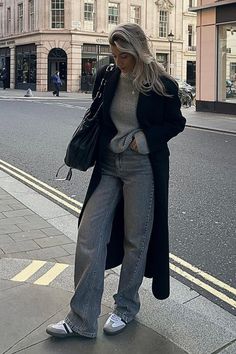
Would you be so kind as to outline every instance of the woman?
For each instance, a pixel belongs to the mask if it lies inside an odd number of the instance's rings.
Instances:
[[[168,197],[169,151],[166,142],[184,129],[185,121],[181,114],[177,86],[173,79],[157,64],[149,49],[147,39],[142,29],[137,24],[124,24],[116,27],[109,35],[109,41],[116,66],[111,73],[104,90],[102,126],[99,144],[99,156],[88,189],[80,219],[75,265],[75,293],[71,301],[71,309],[65,320],[47,327],[47,333],[59,337],[79,335],[94,338],[97,333],[97,321],[100,311],[104,280],[104,270],[122,264],[117,294],[114,295],[115,304],[113,312],[105,323],[104,330],[105,334],[115,334],[121,331],[134,319],[140,308],[140,304],[138,291],[144,275],[153,279],[152,290],[155,297],[162,300],[169,296],[168,228]],[[95,96],[106,68],[102,68],[97,74],[93,94]]]

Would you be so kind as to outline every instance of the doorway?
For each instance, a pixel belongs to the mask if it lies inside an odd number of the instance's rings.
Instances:
[[[187,61],[187,76],[186,74],[187,80],[186,78],[187,83],[193,86],[197,85],[196,84],[196,62],[194,61]]]
[[[67,91],[67,55],[65,51],[59,48],[54,48],[49,52],[48,59],[48,91],[50,91],[54,90],[54,86],[52,80],[52,76],[55,72],[59,71],[60,77],[62,82],[61,91]]]

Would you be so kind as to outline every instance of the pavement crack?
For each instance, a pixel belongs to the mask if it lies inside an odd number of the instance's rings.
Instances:
[[[39,328],[49,320],[56,315],[66,307],[64,306],[63,306],[57,311],[44,321],[41,323],[39,325],[29,332],[27,334],[12,345],[5,351],[0,354],[7,354],[11,349],[14,350],[13,348],[18,344],[21,342],[30,335],[36,330]],[[24,348],[22,348],[17,351],[11,354],[13,354],[19,352],[29,347],[36,345],[38,343],[34,343]],[[39,342],[39,343],[44,341],[48,339],[46,338]]]
[[[210,354],[218,354],[222,352],[222,350],[223,350],[229,347],[236,342],[236,339],[233,340],[220,348]]]
[[[12,352],[12,354],[14,354],[22,352],[23,350],[31,348],[41,343],[49,340],[51,338],[46,338],[37,342],[27,346],[16,351]]]
[[[184,305],[192,301],[193,300],[194,300],[202,295],[199,294],[194,297],[184,302],[183,301],[183,305]]]

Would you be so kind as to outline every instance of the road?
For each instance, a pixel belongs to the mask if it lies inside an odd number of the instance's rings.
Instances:
[[[169,217],[170,223],[170,252],[174,255],[203,271],[215,277],[218,281],[235,288],[235,216],[234,208],[235,174],[235,157],[236,139],[233,135],[188,128],[184,132],[170,142],[171,160]],[[56,99],[28,100],[21,99],[17,100],[2,99],[0,103],[1,140],[0,145],[1,152],[0,159],[16,167],[83,203],[91,171],[85,173],[74,171],[71,182],[59,181],[54,178],[58,167],[62,164],[67,143],[89,104],[89,99],[61,101]],[[193,288],[231,312],[232,307],[204,288],[200,287],[185,277],[173,271],[172,275]]]

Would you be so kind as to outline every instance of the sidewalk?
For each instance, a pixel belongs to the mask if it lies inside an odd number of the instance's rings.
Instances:
[[[182,111],[187,120],[187,126],[201,129],[212,130],[229,133],[236,134],[236,116],[216,113],[204,112],[196,112],[194,105],[190,108],[183,108]],[[20,98],[28,100],[33,99],[38,100],[36,99],[69,100],[73,100],[77,99],[82,100],[91,100],[91,93],[80,93],[72,92],[74,93],[62,92],[60,93],[60,97],[58,98],[52,96],[52,92],[38,92],[33,91],[33,97],[29,98],[25,97],[26,91],[24,90],[9,89],[5,90],[0,90],[0,98],[15,98],[20,99]]]
[[[171,278],[171,297],[164,301],[156,301],[151,294],[151,285],[149,280],[145,279],[140,291],[142,305],[136,321],[129,326],[124,333],[113,337],[108,337],[103,334],[102,327],[113,305],[112,296],[117,289],[119,268],[106,272],[105,285],[105,290],[102,302],[102,311],[99,321],[99,331],[97,340],[75,339],[57,340],[48,336],[45,332],[45,328],[48,324],[63,318],[69,309],[69,303],[73,290],[73,264],[77,223],[77,218],[60,207],[4,172],[0,171],[0,312],[2,320],[0,324],[0,352],[9,354],[18,353],[34,354],[67,353],[78,353],[109,354],[113,352],[120,354],[158,354],[208,354],[212,353],[231,354],[236,353],[236,319],[230,314],[173,278]]]
[[[136,320],[122,334],[112,337],[105,336],[102,331],[102,327],[113,305],[112,295],[116,292],[118,282],[119,268],[106,272],[104,296],[102,302],[102,311],[99,320],[99,332],[96,340],[91,340],[75,338],[60,340],[49,337],[45,331],[47,324],[61,320],[68,311],[70,299],[73,292],[73,267],[77,229],[77,218],[62,208],[6,173],[0,170],[0,314],[2,320],[0,324],[0,354],[24,353],[29,354],[73,353],[80,354],[109,354],[113,353],[122,354],[232,354],[236,354],[236,321],[235,317],[175,279],[171,277],[171,297],[164,301],[156,301],[152,295],[150,280],[144,279],[140,292],[142,306]],[[195,113],[193,109],[186,109],[182,112],[187,118],[188,123],[197,127],[236,133],[236,117]],[[74,94],[86,98],[92,98],[85,94]],[[10,91],[8,97],[14,97]],[[72,99],[72,93],[67,96]]]

